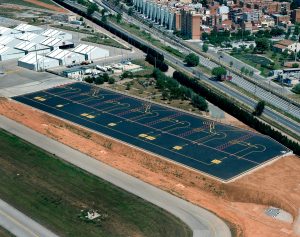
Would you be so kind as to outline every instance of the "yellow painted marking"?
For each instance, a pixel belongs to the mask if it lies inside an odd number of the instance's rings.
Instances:
[[[215,159],[211,161],[211,163],[215,164],[219,164],[223,161],[216,159]]]
[[[38,97],[34,97],[34,99],[38,100],[42,97],[36,96]]]
[[[140,135],[138,136],[143,138],[149,136],[146,134],[138,134]]]
[[[59,104],[57,105],[55,106],[59,108],[60,108],[64,106],[64,105]]]
[[[174,146],[173,149],[177,150],[181,150],[182,148],[182,146]]]
[[[47,100],[44,98],[40,98],[39,101],[43,101],[42,102]]]
[[[116,126],[116,123],[109,123],[108,126],[112,126],[110,127]]]
[[[147,138],[145,139],[151,140],[155,140],[156,138],[152,136],[148,136],[144,138]]]
[[[87,115],[86,117],[92,119],[96,117],[92,115]]]
[[[84,117],[88,115],[87,113],[82,113],[81,116],[85,116]]]

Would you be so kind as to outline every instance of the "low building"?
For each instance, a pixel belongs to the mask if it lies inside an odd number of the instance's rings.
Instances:
[[[29,53],[29,54],[23,57],[18,60],[18,66],[31,70],[38,71],[42,71],[47,69],[54,68],[59,66],[59,61],[55,59],[46,57],[41,55],[39,55],[36,53]]]
[[[84,55],[85,56],[85,60],[89,60],[91,61],[107,57],[109,56],[109,51],[98,47],[89,45],[81,44],[80,44],[72,50],[73,52]]]
[[[31,52],[39,52],[43,54],[49,53],[51,50],[50,48],[44,45],[34,43],[26,41],[24,41],[14,47],[15,48],[24,51],[26,55],[27,54]]]
[[[67,69],[62,72],[63,76],[67,77],[68,78],[76,79],[80,79],[82,78],[84,74],[87,69],[83,67],[79,67],[77,68],[73,68]]]
[[[23,57],[25,54],[25,52],[17,49],[8,47],[3,45],[0,45],[0,61],[4,61],[13,59],[17,59]]]
[[[17,36],[16,38],[21,40],[35,43],[39,43],[45,40],[47,38],[41,35],[29,32],[27,32],[23,34]]]
[[[66,50],[57,49],[47,54],[47,57],[53,58],[57,60],[58,60],[60,65],[66,65],[66,66],[75,64],[79,64],[84,61],[85,61],[85,56],[81,54]]]
[[[290,52],[294,52],[298,53],[300,50],[300,43],[290,40],[282,40],[273,45],[273,51],[281,53],[287,50]]]
[[[14,37],[16,35],[20,34],[22,33],[18,31],[13,29],[1,26],[0,27],[0,36],[6,35]]]
[[[58,38],[64,40],[72,40],[72,34],[57,30],[53,29],[48,29],[42,33],[43,36],[50,37]]]
[[[60,39],[51,37],[47,37],[45,40],[40,43],[41,44],[47,46],[51,48],[51,50],[60,49],[67,49],[74,48],[74,43],[69,41],[67,41]]]
[[[19,44],[23,42],[22,40],[14,38],[13,36],[7,35],[3,35],[5,36],[0,36],[0,43],[5,46],[10,47],[14,47]]]
[[[34,26],[27,24],[22,23],[22,24],[19,25],[14,28],[14,30],[16,30],[23,33],[28,32],[39,34],[43,32],[44,30],[42,28],[35,26]]]

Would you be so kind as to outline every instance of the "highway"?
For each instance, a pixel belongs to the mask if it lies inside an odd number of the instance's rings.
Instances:
[[[184,222],[193,230],[193,237],[231,237],[231,233],[227,225],[220,218],[208,211],[184,200],[174,196],[164,191],[120,171],[75,150],[69,147],[49,138],[5,117],[0,116],[0,127],[33,144],[80,168],[109,182],[162,208],[181,219]],[[41,235],[39,236],[47,237],[47,235]]]
[[[274,91],[275,93],[283,95],[291,92],[285,88],[283,88],[270,80],[268,80],[259,75],[254,74],[251,81],[244,78],[232,72],[229,74],[233,76],[232,83],[233,83],[247,91],[253,94],[257,97],[286,112],[300,119],[300,109],[299,104],[294,104],[270,91]],[[159,30],[159,26],[156,24],[151,28],[147,27],[132,17],[130,17],[123,12],[123,19],[124,19],[135,24],[139,24],[139,26],[153,35],[169,43],[173,48],[174,45],[186,54],[192,52],[196,54],[199,58],[201,64],[211,70],[215,67],[221,66],[218,64],[227,64],[228,67],[232,59],[228,59],[228,56],[223,52],[217,53],[213,51],[209,51],[209,56],[216,61],[220,61],[220,63],[213,62],[208,58],[187,47],[185,42],[177,36],[171,34],[165,35]],[[244,65],[244,63],[237,60],[235,60],[235,67],[237,64]],[[139,13],[136,17],[140,18],[142,17]]]
[[[230,73],[233,77],[232,82],[247,91],[253,94],[259,98],[291,114],[296,117],[300,118],[300,108],[275,95],[235,74]],[[255,108],[257,102],[248,96],[237,91],[219,82],[211,80],[198,69],[194,68],[190,68],[186,67],[182,61],[171,54],[156,47],[152,45],[151,46],[164,55],[166,60],[169,61],[187,71],[193,74],[203,80],[207,83],[217,88],[228,95],[236,99],[253,108]],[[276,122],[279,123],[291,131],[300,135],[300,128],[299,123],[281,114],[266,106],[264,111],[264,115]],[[213,62],[199,54],[195,53],[199,56],[201,64],[210,69],[219,66]],[[144,43],[144,44],[149,45],[149,43],[141,39],[121,28],[115,25],[113,25],[120,30],[128,34],[133,38]],[[133,19],[132,16],[129,20],[128,15],[124,14],[125,15],[125,19],[130,21],[135,24],[139,23],[139,26],[148,31],[141,23]],[[95,1],[103,7],[108,7],[101,0]],[[101,19],[100,14],[94,12],[94,16],[99,19]],[[182,46],[185,51],[191,51],[184,46]],[[277,85],[273,85],[274,89],[278,89]],[[175,44],[180,47],[179,41]],[[169,41],[175,43],[171,38]],[[115,11],[111,7],[110,10]]]
[[[166,60],[186,71],[193,74],[200,79],[213,86],[229,96],[234,98],[239,101],[255,109],[257,102],[251,98],[244,94],[231,88],[224,84],[220,82],[212,80],[200,71],[200,69],[194,68],[186,67],[183,61],[168,53],[154,46],[151,47],[155,48],[159,52],[163,54]],[[297,122],[290,119],[266,106],[264,111],[264,115],[265,115],[274,121],[281,124],[289,129],[295,133],[300,134],[300,127]],[[135,39],[144,42],[142,43],[148,44],[147,42],[131,34],[130,36]],[[128,34],[130,34],[118,26],[114,25],[120,30]]]
[[[14,208],[7,203],[0,199],[0,226],[1,226],[17,237],[59,237],[56,235],[27,216],[26,216],[19,211]]]
[[[216,81],[211,80],[198,69],[196,68],[191,68],[187,67],[183,64],[182,60],[177,58],[171,54],[153,45],[150,46],[155,49],[164,55],[166,60],[176,65],[176,64],[182,69],[191,73],[193,73],[200,79],[213,86],[217,88],[221,91],[225,93],[230,97],[234,98],[253,108],[256,106],[256,102],[251,98],[245,94],[239,92],[232,88],[230,88],[224,84]],[[266,106],[264,111],[264,115],[280,124],[289,130],[295,133],[300,134],[300,128],[299,123],[277,112]],[[119,30],[123,32],[132,38],[147,45],[150,43],[128,32],[122,28],[112,23],[107,23],[112,25]],[[86,11],[86,7],[66,0],[64,2],[81,10],[82,11]],[[96,19],[101,20],[101,14],[96,11],[93,15]],[[287,108],[291,108],[289,109],[291,112],[294,107],[288,104],[281,104]],[[245,90],[250,91],[249,88]],[[295,110],[299,109],[297,106]],[[206,62],[207,59],[203,60]],[[271,94],[268,96],[272,96]]]

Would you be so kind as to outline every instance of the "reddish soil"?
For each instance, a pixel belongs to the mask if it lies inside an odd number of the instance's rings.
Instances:
[[[70,123],[51,116],[27,106],[1,98],[0,103],[0,114],[19,122],[37,131],[91,156],[118,169],[187,200],[210,210],[229,222],[238,236],[269,237],[296,236],[292,233],[293,226],[291,224],[276,220],[263,214],[264,209],[270,205],[283,208],[288,211],[295,217],[300,206],[300,159],[295,156],[285,157],[269,165],[241,178],[234,182],[227,184],[223,184],[193,171],[114,141]]]
[[[67,13],[68,11],[63,8],[60,7],[55,5],[49,4],[36,0],[25,0],[23,1],[29,2],[31,3],[45,8],[51,10],[62,13]]]

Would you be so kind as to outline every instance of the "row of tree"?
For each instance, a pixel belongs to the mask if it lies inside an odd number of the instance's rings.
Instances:
[[[169,71],[168,70],[168,65],[163,61],[165,60],[162,60],[158,57],[151,55],[153,54],[148,53],[145,60],[155,67],[156,68],[157,68],[163,72]]]
[[[192,102],[193,106],[203,111],[208,111],[208,105],[205,99],[199,95],[195,93],[189,88],[180,84],[179,82],[171,77],[166,76],[166,75],[159,70],[154,68],[153,72],[153,76],[156,80],[156,86],[161,92],[162,90],[162,95],[163,99],[167,99],[171,100],[174,99],[189,100]]]
[[[181,72],[175,71],[173,75],[173,78],[183,85],[189,88],[192,88],[195,93],[200,94],[205,98],[212,103],[216,105],[226,112],[230,114],[244,123],[258,131],[264,134],[269,136],[293,150],[295,154],[300,155],[300,145],[297,143],[289,139],[279,131],[273,129],[270,125],[266,124],[260,120],[252,113],[238,106],[235,102],[220,94],[200,84],[196,78],[192,78]],[[259,115],[262,111],[265,103],[260,103],[259,108],[256,108],[256,111],[252,111]]]
[[[115,83],[115,79],[112,77],[108,77],[110,76],[106,73],[102,74],[101,74],[94,77],[87,77],[86,76],[85,81],[89,83],[94,83],[98,85],[100,85],[106,82],[110,83],[108,84],[113,84]]]

